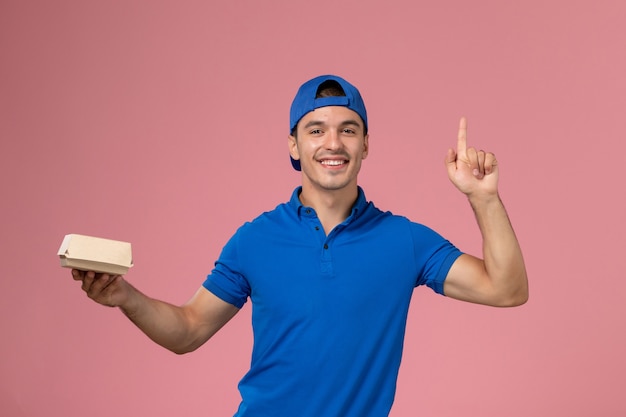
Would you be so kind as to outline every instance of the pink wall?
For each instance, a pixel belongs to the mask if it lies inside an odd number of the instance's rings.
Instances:
[[[132,241],[136,266],[126,278],[150,295],[182,304],[200,285],[227,238],[243,222],[287,199],[300,178],[289,166],[286,142],[288,106],[300,82],[327,71],[345,76],[360,87],[370,110],[371,152],[360,178],[369,198],[381,207],[430,225],[470,253],[481,249],[470,207],[449,183],[442,163],[447,147],[454,146],[458,117],[469,116],[469,141],[496,153],[501,165],[501,191],[525,252],[531,283],[531,301],[520,309],[500,310],[454,302],[419,288],[413,302],[394,416],[614,416],[626,414],[625,257],[624,129],[626,117],[625,1],[389,1],[252,1],[5,1],[0,2],[0,210],[2,258],[0,265],[0,415],[9,417],[40,416],[230,416],[238,403],[236,383],[246,369],[250,351],[249,305],[208,344],[193,354],[178,357],[154,345],[117,311],[93,304],[60,266],[55,253],[65,233],[81,233]]]

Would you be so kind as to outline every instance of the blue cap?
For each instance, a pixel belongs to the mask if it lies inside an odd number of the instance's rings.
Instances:
[[[333,106],[344,106],[356,112],[361,118],[367,131],[367,115],[365,105],[361,96],[357,88],[342,78],[334,75],[323,75],[312,79],[303,84],[299,89],[292,103],[290,113],[290,132],[293,132],[301,118],[310,112],[320,107]],[[316,98],[317,93],[321,84],[330,80],[335,81],[340,85],[346,96],[336,96]],[[291,158],[292,167],[300,172],[300,161]]]

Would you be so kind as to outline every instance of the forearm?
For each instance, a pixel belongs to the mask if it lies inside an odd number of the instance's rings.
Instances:
[[[191,320],[184,308],[148,297],[133,287],[131,293],[124,305],[119,306],[121,311],[142,331],[153,341],[167,349],[179,354],[189,352],[197,347],[191,327]]]
[[[74,280],[82,282],[82,288],[91,299],[100,304],[111,307],[119,307],[128,318],[153,341],[166,348],[176,353],[186,353],[196,349],[211,337],[239,311],[237,307],[222,300],[201,286],[189,301],[180,307],[148,297],[135,288],[120,275],[98,274],[92,271],[87,272],[74,269],[72,273]]]
[[[528,299],[528,285],[526,271],[521,249],[503,204],[498,195],[494,194],[488,196],[470,197],[469,201],[474,211],[483,240],[483,260],[486,273],[494,290],[504,300],[505,305],[516,305],[523,304]]]

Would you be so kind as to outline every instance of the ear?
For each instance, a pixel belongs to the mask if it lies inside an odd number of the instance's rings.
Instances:
[[[366,159],[367,155],[368,157],[369,149],[369,134],[366,134],[364,137],[364,144],[362,156],[362,159]]]
[[[295,160],[299,160],[300,159],[297,144],[297,139],[293,135],[289,135],[288,138],[288,144],[290,156]]]

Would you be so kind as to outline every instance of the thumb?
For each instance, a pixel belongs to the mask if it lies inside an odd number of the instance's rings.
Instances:
[[[445,164],[449,175],[453,175],[457,168],[456,163],[457,159],[457,155],[456,151],[452,148],[449,148],[446,155],[445,160]]]

